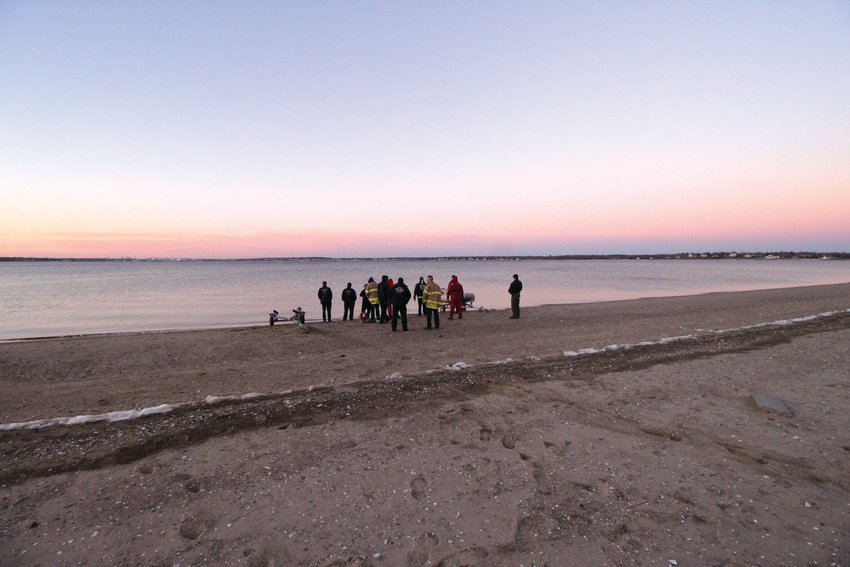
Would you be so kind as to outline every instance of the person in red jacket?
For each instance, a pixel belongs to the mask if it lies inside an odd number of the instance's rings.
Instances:
[[[462,319],[463,307],[463,299],[464,295],[463,286],[460,284],[456,275],[452,275],[451,279],[446,289],[447,296],[449,303],[449,319],[453,319],[454,312],[457,311],[459,319]]]

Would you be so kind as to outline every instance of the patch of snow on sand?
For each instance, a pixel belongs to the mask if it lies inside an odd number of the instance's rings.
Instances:
[[[667,344],[671,343],[676,342],[691,340],[695,339],[695,335],[687,335],[683,336],[665,337],[658,340],[656,344]]]
[[[73,425],[98,422],[116,422],[137,419],[148,415],[163,414],[168,413],[179,407],[190,405],[189,404],[166,404],[135,410],[115,411],[97,415],[83,415],[71,417],[62,417],[5,424],[0,424],[0,431],[6,431],[22,429],[39,429],[61,425]]]
[[[214,405],[229,401],[243,401],[263,397],[264,394],[253,392],[249,394],[225,396],[207,396],[202,402],[208,405]],[[292,392],[289,390],[280,393],[279,395],[283,395]]]
[[[600,349],[594,348],[587,348],[576,351],[564,351],[563,354],[566,358],[622,349],[629,349],[634,347],[662,345],[677,342],[691,341],[697,338],[695,335],[684,335],[682,336],[664,337],[654,341],[643,341],[632,344],[616,345],[618,344],[609,345]],[[720,334],[773,327],[782,327],[812,321],[821,318],[830,317],[843,312],[850,313],[850,307],[844,311],[829,311],[818,314],[795,318],[778,320],[765,323],[761,323],[734,328],[708,331],[708,334]]]
[[[179,408],[206,404],[210,405],[228,401],[247,400],[264,397],[264,394],[254,392],[233,396],[208,396],[201,402],[190,402],[160,405],[136,410],[117,411],[96,415],[86,415],[35,420],[23,422],[0,424],[0,431],[6,431],[26,429],[39,429],[56,426],[100,422],[115,422],[136,419],[150,415],[169,413]],[[653,341],[643,341],[635,344],[609,345],[600,349],[594,348],[587,348],[576,351],[563,351],[564,357],[574,357],[621,349],[628,349],[638,346],[648,346],[666,344],[673,342],[695,340],[695,335],[666,337]],[[829,311],[813,315],[745,326],[736,328],[708,331],[712,334],[721,334],[738,331],[791,325],[828,317],[841,313],[850,313],[850,307],[842,311]],[[462,361],[446,367],[451,370],[459,371],[473,367]],[[499,361],[495,361],[491,364],[505,364],[514,361],[510,358]],[[402,379],[401,373],[392,373],[387,379]],[[319,388],[328,388],[323,385],[309,386],[308,391],[313,391]],[[280,395],[289,395],[293,390],[287,390]],[[532,360],[541,360],[537,357],[531,357]],[[428,374],[436,371],[429,369]]]
[[[582,355],[596,354],[603,351],[601,349],[591,348],[585,348],[578,351],[565,351],[563,356],[570,357],[574,357]]]

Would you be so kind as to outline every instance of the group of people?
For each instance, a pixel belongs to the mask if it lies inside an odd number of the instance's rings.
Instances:
[[[418,316],[426,315],[426,330],[439,329],[440,325],[439,312],[443,305],[443,289],[433,280],[433,276],[421,277],[412,292],[400,276],[396,282],[384,274],[378,284],[371,276],[359,294],[361,301],[361,321],[372,323],[382,323],[391,322],[392,331],[397,331],[399,317],[401,321],[403,331],[408,331],[407,312],[407,305],[411,299],[415,297],[418,307]],[[462,319],[463,311],[464,290],[456,275],[452,275],[446,290],[450,320],[457,314],[458,319]],[[348,282],[341,295],[344,307],[343,320],[353,320],[358,293],[352,288],[352,283]],[[322,307],[322,321],[331,321],[333,293],[324,280],[318,291],[318,298]],[[508,290],[511,296],[512,319],[519,319],[519,300],[523,285],[516,273]]]

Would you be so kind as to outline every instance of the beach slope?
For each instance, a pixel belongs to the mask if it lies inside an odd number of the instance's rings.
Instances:
[[[471,312],[431,332],[413,315],[410,332],[390,333],[389,326],[344,322],[311,325],[312,333],[288,326],[23,341],[1,344],[0,451],[0,564],[21,565],[496,565],[850,565],[850,514],[850,285],[841,285],[524,309],[522,320],[509,320],[507,311]]]

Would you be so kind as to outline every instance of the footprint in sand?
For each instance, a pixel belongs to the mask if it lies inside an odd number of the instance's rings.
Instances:
[[[257,554],[252,556],[247,560],[248,567],[270,567],[274,565],[274,562],[268,558],[265,554]]]
[[[475,548],[464,549],[441,559],[437,564],[437,567],[482,567],[491,564],[484,561],[489,557],[488,551],[482,547],[473,547]]]
[[[414,499],[420,499],[426,494],[427,490],[427,484],[426,480],[422,477],[415,477],[411,482],[411,494]]]
[[[553,488],[547,477],[548,477],[547,473],[542,464],[535,462],[533,465],[533,478],[536,484],[536,488],[538,492],[544,495],[551,495],[553,491]]]
[[[200,536],[202,529],[202,523],[193,518],[188,518],[181,523],[179,530],[182,537],[189,540],[196,540]]]
[[[484,442],[488,442],[491,439],[493,431],[488,428],[481,428],[479,433],[479,437],[480,441]]]
[[[367,565],[371,565],[371,563],[367,563],[363,558],[352,556],[345,556],[347,557],[337,558],[332,560],[327,563],[323,564],[323,567],[363,567]]]
[[[561,443],[559,443],[548,441],[544,441],[544,446],[547,448],[552,450],[554,454],[560,457],[565,455],[567,449],[572,441],[566,440]]]
[[[405,563],[405,567],[423,567],[431,564],[430,559],[432,550],[438,545],[439,539],[436,534],[430,532],[424,534],[417,539],[414,549],[408,554]]]
[[[548,538],[547,534],[551,534],[557,526],[556,522],[551,518],[542,514],[533,514],[520,518],[517,522],[513,545],[514,550],[527,552],[536,549],[540,543]]]

